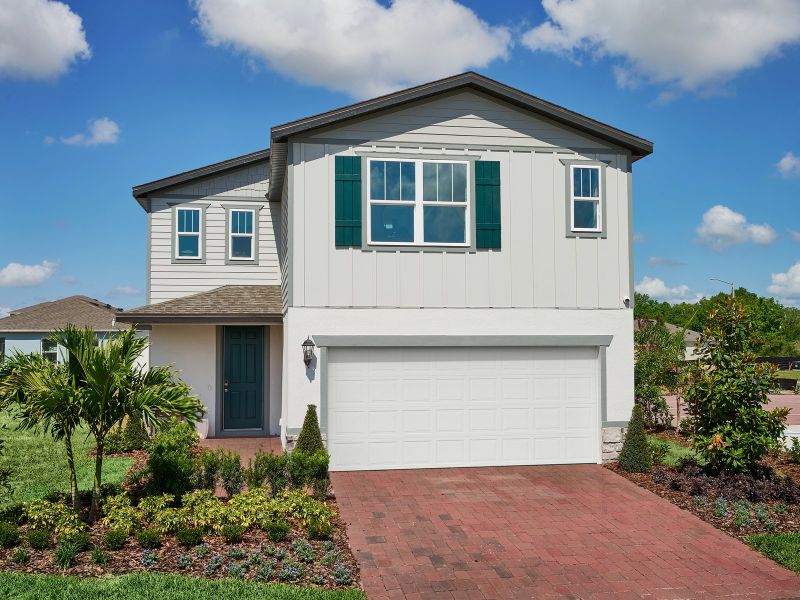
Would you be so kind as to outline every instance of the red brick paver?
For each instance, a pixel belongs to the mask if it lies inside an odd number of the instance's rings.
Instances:
[[[598,465],[553,466],[389,471],[333,473],[333,486],[362,575],[363,586],[371,600],[562,598],[800,598],[800,578],[701,520]]]

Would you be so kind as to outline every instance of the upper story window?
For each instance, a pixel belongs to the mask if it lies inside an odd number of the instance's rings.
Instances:
[[[570,165],[571,175],[570,211],[571,215],[571,230],[575,232],[599,232],[603,231],[602,214],[603,216],[602,205],[601,167],[594,165],[574,165]]]
[[[368,159],[368,186],[369,202],[367,212],[368,243],[378,245],[407,245],[468,246],[470,242],[469,185],[469,162],[416,159]]]
[[[57,344],[53,341],[48,339],[42,339],[41,344],[41,355],[45,358],[49,360],[54,363],[58,363],[58,348]]]
[[[202,210],[199,208],[177,208],[176,213],[177,224],[176,229],[176,242],[175,246],[177,259],[194,259],[201,258],[202,244],[201,245],[202,227]]]
[[[254,234],[254,221],[255,211],[251,209],[233,209],[229,211],[229,229],[230,235],[229,246],[229,260],[253,260],[255,251]]]

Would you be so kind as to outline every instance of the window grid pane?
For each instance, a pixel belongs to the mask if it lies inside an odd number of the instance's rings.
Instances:
[[[578,198],[599,198],[599,169],[595,167],[575,167],[573,170],[573,197]]]
[[[591,200],[576,200],[574,203],[574,215],[573,220],[575,229],[598,229],[598,202]]]
[[[195,209],[178,209],[178,232],[183,233],[199,233],[199,215],[200,211]]]

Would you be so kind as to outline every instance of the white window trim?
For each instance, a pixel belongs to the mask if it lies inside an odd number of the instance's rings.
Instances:
[[[228,230],[229,234],[228,249],[228,260],[233,261],[253,261],[255,257],[255,232],[257,225],[257,218],[256,211],[252,209],[231,208],[228,212]],[[238,212],[250,212],[252,216],[253,231],[249,234],[233,233],[233,214]],[[251,251],[249,257],[233,257],[233,237],[249,237],[251,241],[250,247]]]
[[[203,259],[203,236],[204,230],[203,215],[203,211],[201,207],[176,207],[175,213],[175,241],[174,260],[198,261]],[[179,232],[179,217],[180,211],[194,211],[198,213],[199,230],[197,233],[189,232]],[[180,236],[196,236],[198,239],[198,256],[180,256],[180,249],[179,240]]]
[[[59,360],[59,347],[57,343],[54,349],[52,350],[45,351],[44,346],[45,342],[49,342],[51,340],[47,340],[43,338],[40,341],[40,355],[46,358],[46,354],[55,354],[55,358],[54,363],[58,364]]]
[[[570,198],[570,209],[571,219],[570,224],[572,232],[580,232],[599,233],[603,231],[603,204],[604,200],[603,196],[602,171],[600,165],[571,164],[569,174]],[[598,197],[591,197],[575,196],[574,191],[574,171],[576,168],[585,169],[593,169],[597,171],[598,177]],[[575,213],[574,209],[576,201],[591,201],[597,203],[597,207],[596,211],[597,217],[597,226],[593,228],[582,228],[576,227],[574,219]]]
[[[409,158],[399,157],[395,158],[367,158],[366,199],[367,243],[371,246],[441,247],[465,248],[471,246],[471,191],[472,163],[468,160],[428,158]],[[415,163],[415,198],[413,202],[408,200],[374,200],[370,199],[371,191],[371,164],[372,160],[380,162],[402,162]],[[423,201],[423,163],[464,164],[467,168],[466,202],[449,202]],[[373,241],[371,236],[372,232],[371,221],[371,208],[372,204],[379,205],[414,206],[414,241],[409,242],[387,241]],[[453,207],[463,207],[465,211],[465,243],[424,242],[424,206]]]

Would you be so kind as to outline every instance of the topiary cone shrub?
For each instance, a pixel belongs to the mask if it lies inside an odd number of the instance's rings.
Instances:
[[[641,406],[635,403],[618,461],[620,469],[630,472],[646,473],[652,471],[652,454],[644,426],[644,418]]]
[[[315,405],[311,404],[308,406],[303,425],[295,446],[294,451],[301,452],[311,455],[319,451],[324,451],[324,448]]]

